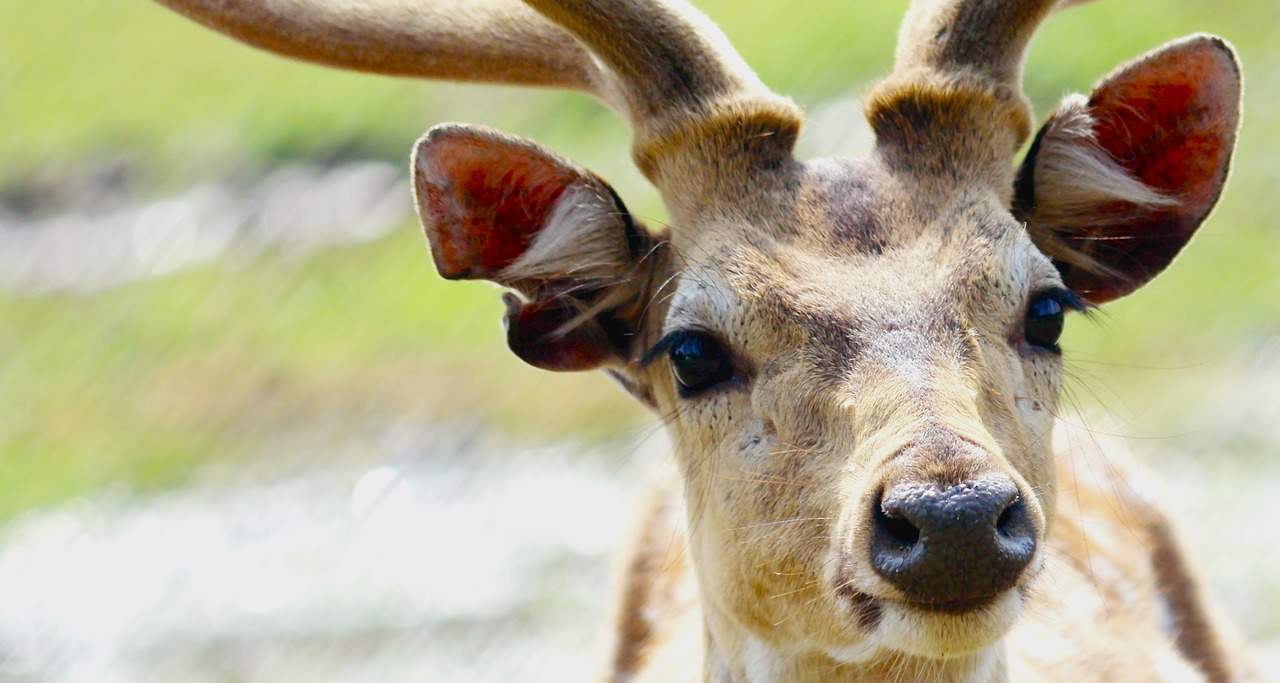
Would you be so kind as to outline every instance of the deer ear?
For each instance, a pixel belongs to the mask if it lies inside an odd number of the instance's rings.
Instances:
[[[637,304],[648,278],[640,277],[655,243],[648,233],[634,222],[612,189],[595,175],[531,142],[476,126],[444,125],[435,127],[416,143],[413,161],[417,207],[438,272],[447,279],[486,279],[516,290],[520,295],[507,294],[506,326],[509,346],[519,357],[534,366],[554,370],[585,370],[625,359],[638,321],[630,312],[644,309]]]
[[[1199,35],[1172,42],[1113,71],[1096,86],[1090,97],[1068,96],[1040,130],[1019,172],[1015,186],[1014,215],[1026,224],[1037,246],[1055,261],[1069,289],[1095,303],[1103,303],[1132,293],[1167,267],[1213,208],[1225,184],[1239,121],[1241,85],[1238,61],[1230,45],[1218,37]]]

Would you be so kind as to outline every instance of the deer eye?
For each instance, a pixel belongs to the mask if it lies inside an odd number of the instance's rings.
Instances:
[[[689,397],[701,393],[734,376],[734,368],[732,360],[721,344],[707,334],[696,332],[684,332],[671,342],[668,353],[675,377],[679,384],[681,397]]]
[[[1024,337],[1028,344],[1057,353],[1061,350],[1058,343],[1063,331],[1064,323],[1064,307],[1060,292],[1050,291],[1039,294],[1032,299],[1027,309],[1024,322]]]

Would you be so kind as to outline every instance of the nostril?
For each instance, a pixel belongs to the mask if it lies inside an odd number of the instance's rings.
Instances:
[[[1002,536],[1007,537],[1016,533],[1018,530],[1014,528],[1022,515],[1022,504],[1020,499],[1016,498],[1003,510],[996,522],[996,531]]]
[[[905,518],[891,515],[878,508],[876,512],[877,521],[890,537],[905,546],[913,545],[920,540],[921,530]]]
[[[905,574],[910,574],[915,566],[925,557],[924,529],[906,518],[898,507],[891,502],[887,505],[878,501],[871,509],[872,535],[869,549],[872,566],[876,572],[896,583],[895,579]]]
[[[1015,498],[1001,513],[997,520],[995,529],[996,533],[994,540],[999,551],[1012,570],[1019,570],[1029,562],[1034,555],[1036,544],[1035,529],[1026,507],[1019,498]]]

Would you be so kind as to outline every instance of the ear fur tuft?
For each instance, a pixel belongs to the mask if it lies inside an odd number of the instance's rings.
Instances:
[[[1025,221],[1035,243],[1057,263],[1069,288],[1096,304],[1129,294],[1167,268],[1215,205],[1226,180],[1238,127],[1241,91],[1239,66],[1231,46],[1218,37],[1197,35],[1168,44],[1115,70],[1098,84],[1087,101],[1078,95],[1067,98],[1045,124],[1023,163],[1015,187],[1014,215]]]
[[[628,268],[627,242],[618,240],[619,235],[601,226],[620,227],[624,216],[610,196],[601,193],[600,188],[587,184],[568,186],[555,202],[532,241],[518,258],[500,271],[500,276],[504,281],[516,282],[526,280],[581,280],[607,281]]]
[[[655,267],[655,260],[645,258],[656,243],[635,223],[610,187],[595,175],[529,141],[477,126],[445,125],[430,130],[416,146],[413,162],[418,210],[437,268],[443,277],[454,279],[487,279],[520,293],[505,296],[508,345],[520,358],[537,367],[554,370],[585,370],[625,359],[638,320],[623,314],[645,310],[638,302],[645,296],[646,277],[642,270]]]

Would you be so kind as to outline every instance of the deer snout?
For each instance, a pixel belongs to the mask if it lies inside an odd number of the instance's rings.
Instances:
[[[1035,526],[1017,485],[1010,478],[999,476],[966,481],[951,485],[913,481],[887,485],[873,510],[870,557],[873,570],[903,593],[909,601],[929,610],[962,611],[978,607],[1016,585],[1021,573],[1033,559],[1037,543]]]

